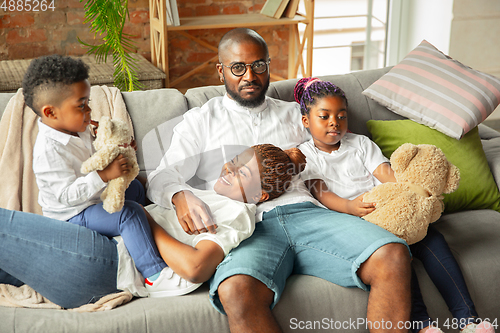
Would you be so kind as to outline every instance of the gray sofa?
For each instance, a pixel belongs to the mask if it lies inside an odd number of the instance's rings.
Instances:
[[[61,310],[40,310],[0,307],[0,332],[180,332],[228,332],[227,318],[213,309],[208,300],[208,289],[206,284],[192,294],[180,297],[157,299],[135,299],[128,304],[109,311],[94,313],[77,313]],[[500,213],[489,210],[475,210],[443,215],[435,225],[445,236],[462,269],[471,294],[480,315],[495,322],[500,318],[500,284],[497,279],[500,274]],[[282,299],[273,311],[285,332],[306,331],[367,332],[366,327],[361,324],[366,315],[368,293],[358,289],[347,289],[314,277],[293,275],[289,279]],[[155,167],[167,145],[171,129],[187,109],[200,106],[210,98],[224,94],[224,86],[192,88],[183,95],[175,89],[165,89],[122,93],[135,127],[135,134],[139,147],[138,156],[142,172]],[[390,120],[403,119],[362,95],[362,91],[390,69],[386,68],[343,75],[322,77],[342,87],[349,98],[349,123],[351,131],[367,135],[366,121],[370,119]],[[451,316],[443,300],[418,261],[414,261],[424,297],[430,314],[442,327]],[[500,184],[500,133],[480,124],[480,133],[485,151],[497,184]],[[296,79],[271,83],[268,94],[273,97],[289,101],[293,101],[293,89]],[[0,108],[2,112],[11,94],[0,94]],[[450,327],[449,332],[457,332]]]

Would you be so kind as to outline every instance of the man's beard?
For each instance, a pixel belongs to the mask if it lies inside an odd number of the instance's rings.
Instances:
[[[244,107],[250,108],[254,108],[261,105],[265,100],[266,93],[268,89],[269,85],[269,80],[268,80],[265,85],[266,86],[263,86],[259,94],[250,99],[245,99],[240,96],[236,91],[229,89],[229,88],[226,81],[225,82],[224,81],[226,90],[229,96],[234,100],[240,105]]]

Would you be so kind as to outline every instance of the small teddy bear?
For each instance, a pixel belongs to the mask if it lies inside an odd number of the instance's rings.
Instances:
[[[442,193],[451,193],[457,189],[460,181],[460,173],[458,168],[449,162],[443,152],[435,146],[426,144],[416,145],[409,143],[404,143],[391,156],[390,161],[397,183],[388,182],[378,185],[364,195],[363,202],[376,202],[376,209],[362,218],[385,229],[403,239],[410,245],[422,240],[427,234],[428,225],[439,219],[444,208]]]
[[[117,156],[121,154],[128,159],[128,162],[131,167],[129,173],[109,181],[108,185],[101,195],[103,202],[103,208],[109,213],[113,213],[121,210],[124,204],[125,198],[125,192],[131,182],[139,174],[139,169],[134,148],[130,146],[131,134],[127,124],[123,120],[113,119],[105,116],[100,119],[96,138],[93,144],[96,149],[96,151],[89,159],[82,163],[81,170],[82,173],[88,173],[97,170],[104,170]]]

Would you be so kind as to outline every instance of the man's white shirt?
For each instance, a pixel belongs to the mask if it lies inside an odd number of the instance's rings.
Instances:
[[[267,97],[262,105],[255,108],[247,108],[240,105],[226,95],[225,96],[212,98],[201,107],[192,109],[185,113],[183,119],[174,129],[171,144],[156,170],[148,176],[149,181],[148,196],[154,202],[166,208],[173,208],[171,201],[173,195],[179,191],[188,189],[185,183],[193,177],[200,179],[203,185],[197,187],[203,189],[212,189],[221,171],[222,166],[235,156],[253,145],[266,143],[275,145],[285,150],[294,147],[309,139],[309,134],[302,124],[299,104],[292,102],[286,102]],[[262,213],[280,205],[309,201],[319,204],[312,196],[303,183],[300,176],[296,176],[292,186],[287,192],[278,198],[258,205],[257,210],[257,219],[260,220]]]

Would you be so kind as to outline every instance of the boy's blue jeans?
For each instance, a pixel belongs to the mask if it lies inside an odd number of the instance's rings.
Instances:
[[[463,276],[459,266],[442,234],[430,224],[429,226],[427,236],[421,241],[410,246],[413,257],[420,260],[429,276],[441,294],[454,318],[458,320],[461,329],[468,323],[467,320],[478,316],[468,290]],[[425,305],[420,290],[415,272],[412,269],[412,322],[418,321],[423,323],[420,329],[428,326],[431,322]],[[418,333],[418,328],[413,331]]]
[[[124,206],[121,211],[111,214],[104,210],[102,203],[90,206],[80,213],[67,221],[96,231],[105,236],[111,237],[122,236],[125,245],[133,260],[139,272],[145,277],[149,277],[159,272],[167,266],[161,257],[156,247],[146,215],[142,207],[139,203],[144,204],[145,196],[145,192],[142,185],[137,179],[131,182],[126,192]]]

